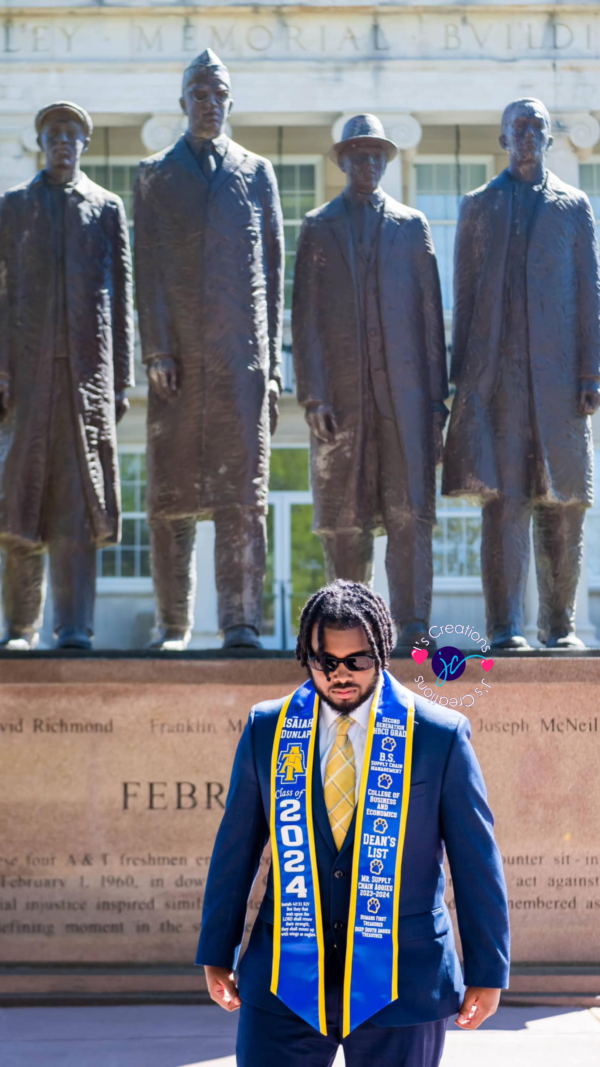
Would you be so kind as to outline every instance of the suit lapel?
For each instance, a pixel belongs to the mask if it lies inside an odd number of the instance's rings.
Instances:
[[[193,151],[184,134],[182,135],[170,151],[170,156],[171,160],[184,169],[197,181],[206,188],[208,188],[208,183],[196,158]]]
[[[210,195],[215,196],[241,166],[247,158],[248,153],[240,146],[230,139],[220,167],[210,183]]]
[[[354,278],[354,261],[352,237],[349,218],[343,202],[343,197],[340,195],[335,203],[335,213],[330,215],[328,222],[333,232],[343,258],[345,263]]]
[[[541,191],[537,198],[532,219],[530,225],[528,236],[528,254],[531,247],[534,236],[538,227],[542,227],[548,210],[552,211],[557,203],[560,204],[560,194],[561,190],[555,187],[553,181],[553,175],[547,170]]]
[[[379,229],[379,238],[378,242],[380,271],[383,268],[391,252],[392,247],[402,223],[402,217],[389,210],[387,195],[384,199]]]
[[[355,837],[355,832],[357,812],[357,805],[355,805],[353,815],[345,838],[339,853],[341,857],[349,850],[353,850]]]

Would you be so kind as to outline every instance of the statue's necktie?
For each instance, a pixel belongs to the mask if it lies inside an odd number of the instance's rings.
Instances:
[[[200,162],[201,168],[208,182],[210,183],[217,169],[214,153],[214,148],[212,142],[208,141],[202,147],[200,155]]]
[[[354,748],[347,734],[354,721],[346,715],[339,715],[336,738],[330,753],[326,769],[324,789],[325,800],[334,839],[338,852],[341,848],[351,822],[355,806],[355,790],[356,778]]]

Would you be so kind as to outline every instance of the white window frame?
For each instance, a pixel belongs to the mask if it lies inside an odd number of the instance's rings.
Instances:
[[[600,154],[596,154],[586,158],[580,162],[579,166],[591,164],[592,165],[600,165]],[[600,221],[600,219],[596,221]]]
[[[100,155],[86,155],[81,156],[81,169],[86,174],[86,163],[95,166],[121,166],[134,167],[138,168],[141,161],[141,157],[135,156],[115,156],[111,155],[108,157]],[[133,226],[133,216],[128,215],[127,219],[129,226]],[[114,195],[121,195],[118,192]]]
[[[153,581],[151,577],[114,577],[97,577],[97,596],[120,595],[126,596],[134,594],[141,595],[148,594],[153,595]],[[118,455],[129,453],[146,454],[146,443],[124,444],[117,447]],[[127,511],[124,517],[131,518],[144,518],[147,522],[147,514],[143,512],[131,512]]]
[[[275,169],[279,165],[310,165],[315,166],[315,176],[316,208],[324,203],[324,155],[312,154],[301,154],[285,153],[280,156],[276,154],[271,154],[267,157]],[[283,225],[301,225],[303,219],[285,219]],[[288,326],[291,321],[291,310],[287,309],[284,313],[284,324]]]
[[[434,154],[417,154],[411,162],[408,180],[409,201],[411,206],[416,207],[417,185],[416,164],[456,164],[456,156],[452,153],[436,153]],[[495,170],[495,156],[490,154],[482,154],[460,153],[458,161],[461,164],[482,164],[486,166],[486,181],[492,180]],[[468,192],[473,190],[464,190]],[[585,162],[593,162],[591,160]]]
[[[85,173],[86,167],[86,163],[96,166],[133,166],[138,167],[143,157],[135,155],[116,155],[110,154],[107,159],[106,155],[94,154],[86,154],[81,157],[81,170]]]
[[[417,155],[411,162],[408,179],[409,206],[417,207],[417,180],[416,165],[421,164],[456,164],[456,157],[453,153],[428,154]],[[458,161],[461,164],[483,164],[486,168],[486,183],[495,175],[495,156],[488,154],[476,154],[460,153]],[[444,321],[446,328],[452,324],[452,311],[444,309]],[[444,225],[445,220],[428,220],[432,223]],[[448,219],[446,225],[457,225]]]
[[[600,166],[600,154],[596,154],[587,158],[580,163],[580,167],[588,164]],[[600,216],[595,217],[596,228],[599,241],[600,241]],[[579,176],[579,182],[581,179],[579,174]],[[584,191],[583,189],[580,191]]]

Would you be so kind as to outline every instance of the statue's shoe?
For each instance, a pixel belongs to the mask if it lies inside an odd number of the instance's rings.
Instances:
[[[189,643],[191,637],[191,633],[190,629],[182,631],[171,628],[164,628],[159,631],[158,636],[147,645],[146,649],[150,651],[173,651],[178,652],[185,651]]]
[[[524,650],[530,650],[531,648],[524,636],[516,634],[496,634],[493,639],[490,646],[491,649]]]
[[[23,634],[16,634],[9,631],[0,641],[0,649],[11,651],[33,651],[37,646],[39,642],[39,635],[37,631],[34,631]]]
[[[57,635],[57,643],[56,647],[60,649],[87,650],[92,650],[92,637],[87,629],[72,627],[60,629]]]
[[[416,645],[426,648],[430,655],[437,650],[437,645],[435,641],[429,634],[429,626],[422,620],[414,620],[403,625],[399,632],[395,650],[399,652],[411,649]]]
[[[555,633],[550,634],[545,643],[546,648],[550,649],[554,648],[559,649],[585,649],[586,647],[583,641],[578,637],[573,630],[567,634]]]
[[[258,634],[254,628],[250,626],[235,626],[225,630],[223,645],[223,649],[248,648],[261,649],[262,645]]]

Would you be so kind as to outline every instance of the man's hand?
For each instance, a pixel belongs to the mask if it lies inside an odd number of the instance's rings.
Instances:
[[[443,431],[446,419],[444,413],[439,411],[433,411],[433,432],[435,459],[436,466],[442,463],[444,443],[443,436]]]
[[[274,380],[270,380],[268,388],[269,400],[270,432],[272,437],[275,433],[277,428],[279,417],[278,401],[280,393],[278,382]]]
[[[178,386],[176,361],[171,356],[162,356],[154,359],[148,366],[147,372],[150,385],[156,394],[162,399],[167,401],[173,398],[177,391]]]
[[[307,406],[305,417],[312,433],[320,440],[328,444],[333,444],[338,431],[338,427],[332,407],[330,405],[320,403]]]
[[[593,415],[597,410],[600,405],[600,383],[594,379],[581,379],[580,382],[579,402],[578,403],[579,411],[583,416]]]
[[[237,1010],[241,1004],[238,989],[233,978],[233,973],[226,968],[211,966],[205,966],[205,972],[209,995],[213,1001],[226,1010],[231,1011]]]
[[[496,1012],[499,1004],[501,989],[468,986],[456,1023],[462,1029],[476,1030],[485,1020]]]
[[[10,405],[10,385],[8,380],[4,379],[0,379],[0,423],[5,418],[8,413]]]
[[[115,410],[116,422],[119,423],[130,407],[130,403],[126,396],[124,391],[115,394]]]

